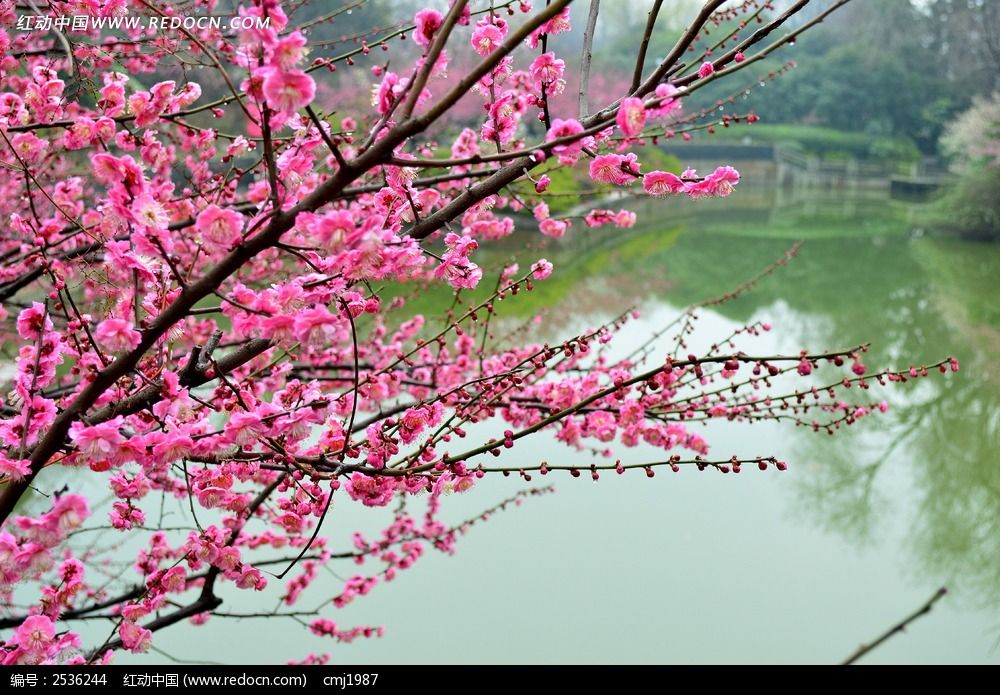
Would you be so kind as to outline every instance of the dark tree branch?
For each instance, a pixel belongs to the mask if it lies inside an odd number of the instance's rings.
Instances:
[[[931,611],[933,607],[948,591],[946,587],[941,587],[934,594],[922,607],[888,630],[871,643],[861,645],[858,650],[845,660],[841,665],[851,665],[895,635],[904,632],[910,624]]]
[[[662,0],[656,0],[648,14],[647,21],[638,52],[631,85],[629,92],[634,93],[638,88],[641,83],[648,47],[657,19],[660,8],[662,4]]]

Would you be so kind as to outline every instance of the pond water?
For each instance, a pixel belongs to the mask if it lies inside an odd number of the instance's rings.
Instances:
[[[528,263],[543,254],[556,263],[556,274],[525,298],[503,303],[500,316],[513,327],[546,307],[545,339],[571,336],[636,304],[642,313],[616,340],[626,352],[693,302],[722,294],[768,265],[798,239],[803,242],[797,259],[736,300],[703,312],[694,343],[704,346],[750,320],[770,320],[775,329],[747,344],[760,352],[845,347],[871,341],[868,367],[903,367],[955,355],[963,370],[885,390],[891,410],[830,437],[786,424],[713,423],[704,433],[716,456],[774,454],[790,463],[787,472],[746,470],[738,476],[688,470],[673,474],[582,477],[488,478],[468,493],[447,498],[445,518],[460,521],[527,486],[555,482],[557,493],[531,499],[470,529],[453,557],[430,553],[408,571],[332,616],[341,625],[385,625],[385,637],[339,646],[310,635],[296,619],[213,618],[201,629],[174,628],[158,635],[160,651],[120,661],[165,661],[275,662],[301,657],[310,651],[333,651],[335,663],[838,662],[916,609],[942,584],[950,592],[931,612],[866,658],[865,662],[1000,662],[1000,247],[921,235],[919,207],[890,201],[883,193],[745,190],[724,201],[636,202],[641,222],[635,230],[577,228],[557,243],[527,233],[509,238],[487,258],[498,263],[511,254]],[[592,462],[590,455],[571,452],[546,435],[514,450],[528,461]],[[326,524],[344,546],[357,528],[376,529],[365,509],[335,504]],[[355,568],[348,564],[319,578],[300,606],[333,594]],[[250,604],[233,596],[228,611],[250,610]],[[626,460],[648,461],[651,451],[635,449]],[[430,291],[412,303],[440,306]]]

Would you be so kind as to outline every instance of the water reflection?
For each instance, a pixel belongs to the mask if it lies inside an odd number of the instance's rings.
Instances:
[[[923,237],[919,232],[920,207],[890,201],[884,194],[860,191],[825,194],[750,189],[727,201],[672,205],[636,203],[644,226],[626,233],[615,230],[579,230],[567,243],[535,243],[561,270],[527,302],[504,310],[526,316],[546,306],[555,307],[548,328],[553,338],[564,333],[565,324],[587,316],[603,317],[635,301],[649,307],[690,303],[725,292],[781,255],[795,239],[803,240],[798,259],[748,293],[713,310],[738,323],[779,314],[781,349],[821,348],[872,342],[868,363],[882,366],[920,364],[953,354],[962,360],[962,372],[946,379],[934,378],[884,392],[892,407],[889,416],[831,439],[799,430],[791,431],[796,460],[810,463],[811,475],[795,478],[797,516],[860,546],[883,534],[890,523],[903,525],[912,571],[930,586],[945,582],[971,603],[1000,605],[1000,372],[1000,246]],[[521,237],[509,241],[512,251],[525,243]]]

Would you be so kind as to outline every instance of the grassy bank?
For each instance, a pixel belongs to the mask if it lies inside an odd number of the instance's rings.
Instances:
[[[755,124],[751,126],[743,126],[719,130],[709,138],[726,142],[750,140],[753,144],[772,144],[795,148],[805,153],[828,159],[841,159],[852,158],[864,160],[890,160],[903,163],[909,163],[919,160],[920,154],[916,144],[909,138],[871,135],[864,133],[842,131],[825,127],[790,124]]]

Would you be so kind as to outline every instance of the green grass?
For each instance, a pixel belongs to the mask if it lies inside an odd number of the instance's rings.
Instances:
[[[920,159],[920,152],[916,145],[909,137],[899,137],[877,136],[864,133],[847,132],[825,127],[790,124],[756,124],[746,127],[721,129],[711,137],[729,141],[748,138],[757,143],[778,144],[795,147],[807,153],[831,160],[848,158],[886,160],[902,162],[911,162]]]

